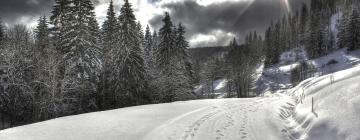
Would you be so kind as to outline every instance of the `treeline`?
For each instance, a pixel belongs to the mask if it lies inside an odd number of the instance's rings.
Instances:
[[[41,17],[36,28],[33,32],[23,25],[15,25],[8,28],[0,26],[0,48],[1,53],[0,60],[1,64],[0,69],[1,84],[0,93],[0,116],[3,123],[8,123],[12,126],[41,121],[63,116],[144,104],[169,102],[183,100],[195,99],[196,97],[193,91],[194,83],[194,77],[191,62],[188,55],[187,49],[189,45],[184,36],[185,28],[180,24],[174,26],[168,13],[164,15],[162,28],[158,31],[151,32],[148,25],[144,34],[140,23],[136,21],[131,4],[126,0],[120,11],[120,15],[116,15],[112,0],[109,6],[106,20],[100,29],[95,17],[93,2],[89,0],[56,0],[49,21],[47,17]],[[11,119],[6,121],[4,116]]]
[[[324,56],[340,48],[345,48],[350,51],[355,50],[360,48],[360,18],[359,14],[360,2],[356,0],[348,0],[344,1],[338,0],[311,0],[310,6],[304,4],[300,10],[301,11],[294,14],[290,14],[286,15],[275,23],[271,22],[271,23],[265,34],[265,55],[265,66],[268,67],[278,63],[282,52],[294,50],[292,51],[300,53],[302,51],[293,51],[296,50],[305,49],[308,59],[312,59]],[[301,62],[301,65],[294,69],[291,73],[291,80],[295,84],[307,78],[316,72],[316,68],[306,62]]]
[[[238,44],[235,38],[231,40],[228,46],[225,47],[226,51],[217,55],[211,57],[206,60],[201,64],[195,68],[196,73],[200,79],[198,83],[202,85],[201,90],[197,92],[207,98],[213,98],[213,93],[215,93],[215,89],[214,85],[216,80],[227,79],[226,85],[227,85],[226,89],[221,92],[226,92],[228,97],[233,97],[242,98],[256,96],[257,94],[254,89],[257,78],[256,68],[260,67],[260,66],[264,59],[263,54],[263,48],[264,44],[261,35],[258,35],[255,31],[248,34],[243,44]]]
[[[311,0],[310,8],[304,3],[299,11],[285,15],[280,19],[276,22],[271,22],[271,23],[265,34],[265,43],[266,45],[265,50],[266,62],[265,60],[266,68],[279,62],[279,59],[282,52],[288,51],[294,49],[305,49],[309,58],[310,59],[320,57],[325,55],[337,48],[335,42],[336,37],[331,27],[331,18],[335,13],[339,11],[339,5],[340,1],[336,0]]]

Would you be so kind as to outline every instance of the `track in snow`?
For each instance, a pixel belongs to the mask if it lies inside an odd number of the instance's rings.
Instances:
[[[214,140],[248,140],[246,139],[254,140],[269,137],[265,135],[273,135],[265,132],[260,136],[258,136],[258,130],[261,134],[261,129],[254,128],[253,124],[258,124],[254,126],[262,126],[267,125],[269,120],[263,119],[264,115],[266,117],[270,115],[268,109],[272,107],[265,107],[264,104],[271,104],[272,100],[269,98],[254,98],[250,99],[228,99],[208,107],[203,108],[186,114],[171,120],[155,129],[142,139],[145,140]],[[279,131],[279,135],[274,137],[280,137],[282,131]],[[273,127],[269,125],[270,128]]]

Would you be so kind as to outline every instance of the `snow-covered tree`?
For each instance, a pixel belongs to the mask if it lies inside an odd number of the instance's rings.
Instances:
[[[61,75],[61,93],[64,97],[64,106],[66,109],[65,114],[85,112],[98,109],[95,100],[98,78],[101,66],[100,57],[100,50],[98,44],[98,26],[95,17],[93,3],[89,0],[74,0],[70,1],[66,0],[60,0],[55,3],[53,14],[51,18],[54,27],[53,32],[54,36],[57,41],[56,47],[62,66],[60,70]]]
[[[185,32],[185,28],[180,22],[177,28],[175,42],[176,40],[176,48],[179,50],[178,53],[180,61],[184,61],[183,62],[182,66],[183,64],[185,67],[186,75],[188,78],[190,84],[194,82],[194,73],[192,63],[189,56],[188,52],[189,44],[186,40],[185,36],[186,30]]]
[[[102,36],[102,45],[104,54],[107,54],[113,47],[117,45],[117,40],[119,33],[118,34],[119,26],[120,26],[118,21],[117,21],[114,7],[113,2],[112,0],[111,1],[108,8],[107,13],[106,19],[103,24],[102,27],[101,38]]]
[[[0,46],[1,44],[4,40],[5,38],[5,34],[3,24],[1,20],[0,21]]]
[[[360,19],[359,12],[357,8],[354,8],[351,12],[351,14],[349,18],[349,21],[347,27],[348,37],[348,41],[346,47],[350,50],[354,50],[360,48]]]
[[[309,17],[309,13],[308,8],[306,4],[303,4],[301,10],[300,21],[299,26],[300,42],[302,46],[304,43],[305,36],[306,30],[307,25]]]
[[[153,39],[150,29],[149,25],[147,25],[145,32],[144,43],[143,45],[144,49],[144,55],[145,63],[148,68],[152,66],[153,64],[154,66],[154,51],[152,47],[153,47]]]
[[[35,92],[33,89],[32,85],[34,82],[34,72],[35,68],[34,59],[34,46],[32,43],[30,29],[29,31],[25,25],[15,25],[6,30],[6,35],[7,37],[0,52],[1,66],[2,71],[5,73],[7,80],[1,85],[4,92],[0,92],[0,104],[2,111],[11,116],[13,125],[29,122],[33,119],[33,112]]]
[[[192,94],[190,78],[189,74],[186,70],[186,59],[187,55],[186,50],[188,43],[184,39],[184,29],[181,25],[180,30],[175,30],[170,17],[169,13],[165,13],[165,16],[163,20],[164,25],[159,32],[159,44],[156,50],[156,61],[160,72],[160,76],[158,79],[160,87],[161,92],[163,96],[163,102],[169,102],[179,100],[185,100],[189,99],[194,98],[194,95]],[[181,40],[175,40],[179,38]]]
[[[119,45],[111,50],[112,63],[113,62],[111,75],[112,75],[111,81],[112,85],[112,92],[116,93],[116,101],[118,107],[143,104],[145,102],[144,100],[147,95],[144,94],[144,89],[146,86],[146,82],[145,78],[146,74],[143,57],[142,56],[141,44],[139,37],[139,33],[137,25],[136,20],[131,4],[126,0],[121,9],[121,12],[119,17],[120,25]]]
[[[99,104],[101,108],[113,108],[115,104],[115,93],[110,91],[109,90],[111,84],[109,80],[110,79],[110,75],[109,74],[111,70],[111,66],[113,63],[111,60],[111,50],[119,45],[118,35],[119,36],[120,35],[119,26],[120,26],[118,21],[116,17],[113,1],[111,0],[107,13],[106,19],[103,24],[102,27],[101,37],[102,41],[102,65],[101,80],[101,84],[99,87],[99,91],[98,104]]]

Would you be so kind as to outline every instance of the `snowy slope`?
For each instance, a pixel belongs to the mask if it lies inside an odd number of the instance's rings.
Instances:
[[[272,67],[265,69],[262,76],[260,78],[257,83],[258,88],[264,92],[268,91],[268,90],[272,91],[276,91],[282,89],[287,89],[292,87],[292,84],[290,80],[291,72],[294,68],[299,65],[299,62],[292,62],[293,58],[287,58],[283,56],[290,52],[287,52],[282,55],[284,59],[278,64]],[[331,73],[351,68],[359,64],[360,62],[360,50],[349,52],[345,49],[340,49],[325,56],[312,60],[305,60],[309,63],[313,64],[318,72],[314,75],[317,75],[327,74]],[[332,61],[336,61],[338,63],[332,64],[328,63]],[[299,53],[303,56],[305,55]],[[302,60],[306,58],[302,58]]]
[[[320,77],[308,79],[289,91],[297,100],[298,105],[294,107],[292,112],[283,111],[283,116],[287,123],[287,129],[293,139],[320,140],[360,140],[360,84],[360,66],[358,66],[353,68]],[[291,106],[283,106],[286,108],[291,108]],[[313,111],[311,110],[313,105]],[[314,101],[312,105],[312,100]]]
[[[285,104],[290,98],[284,95],[276,94],[268,97],[245,99],[228,99],[202,100],[183,102],[178,102],[167,104],[152,105],[133,107],[109,111],[93,113],[56,119],[30,125],[18,127],[0,131],[0,139],[3,140],[98,140],[189,140],[218,140],[222,139],[227,140],[237,139],[264,140],[264,139],[273,140],[287,139],[282,130],[283,126],[276,109]]]

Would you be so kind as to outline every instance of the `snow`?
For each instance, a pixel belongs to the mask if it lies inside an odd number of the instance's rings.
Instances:
[[[217,83],[215,85],[215,89],[213,90],[219,90],[225,87],[227,83],[227,80],[225,79],[221,79],[223,80],[217,80],[219,81],[214,83]]]
[[[226,88],[228,80],[226,79],[221,79],[213,81],[214,93],[211,93],[209,94],[215,96],[215,98],[222,98],[226,97],[227,93],[227,89]],[[195,87],[195,93],[200,94],[198,95],[202,94],[202,91],[207,91],[205,90],[211,87],[207,87],[206,84],[201,84],[203,85],[199,85]]]
[[[360,140],[360,93],[359,95],[360,85],[358,82],[360,79],[360,66],[358,66],[353,68],[319,77],[306,80],[290,91],[299,102],[299,104],[294,109],[293,115],[287,118],[287,128],[292,137],[296,139],[317,140]],[[314,110],[312,113],[312,100],[314,100],[313,107],[314,105]],[[303,98],[301,102],[299,101]]]
[[[197,139],[198,140],[221,139],[282,139],[283,135],[281,131],[282,126],[274,106],[279,106],[282,97],[279,95],[276,96],[272,95],[268,97],[245,99],[225,99],[203,100],[180,102],[165,104],[140,106],[107,111],[60,118],[52,120],[24,126],[4,130],[0,132],[0,139],[3,140],[65,140],[117,140],[120,138],[123,140],[166,140],[170,139],[179,140]]]

